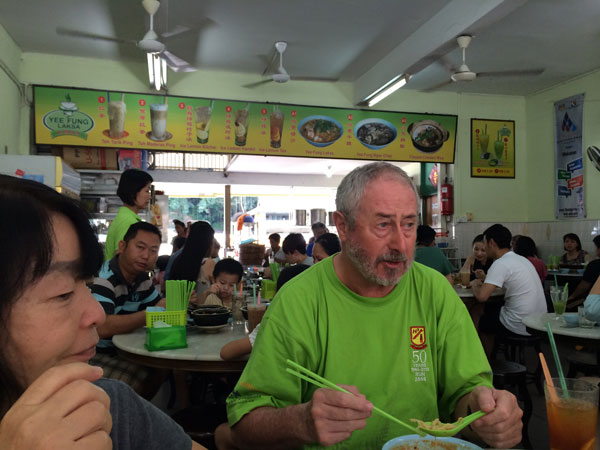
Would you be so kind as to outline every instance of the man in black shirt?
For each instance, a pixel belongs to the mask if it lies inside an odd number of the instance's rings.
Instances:
[[[588,263],[583,274],[582,279],[577,286],[575,290],[568,298],[567,309],[572,309],[583,304],[583,302],[594,284],[600,275],[600,259],[597,259]],[[600,235],[597,235],[593,240],[596,247],[596,255],[600,258]]]

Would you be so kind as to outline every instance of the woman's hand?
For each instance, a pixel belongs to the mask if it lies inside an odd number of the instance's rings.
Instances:
[[[5,414],[0,423],[0,448],[14,450],[37,449],[57,449],[108,450],[112,449],[112,442],[109,434],[112,427],[112,419],[110,413],[110,400],[106,392],[92,383],[102,376],[102,369],[83,363],[73,363],[54,367],[45,372],[29,386],[23,394]]]
[[[482,269],[478,269],[474,271],[474,273],[475,277],[480,280],[485,280],[486,274]]]

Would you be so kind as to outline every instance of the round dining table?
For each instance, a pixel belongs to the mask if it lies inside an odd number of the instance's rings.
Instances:
[[[112,340],[120,356],[132,362],[146,366],[166,369],[183,370],[199,372],[222,373],[241,373],[246,365],[249,355],[245,355],[235,360],[225,361],[220,358],[220,349],[228,342],[247,336],[247,330],[245,324],[227,324],[225,327],[208,332],[195,326],[188,326],[187,333],[187,341],[188,347],[170,350],[148,351],[145,347],[145,329],[141,328],[127,334],[115,335]]]
[[[596,326],[591,328],[573,327],[565,327],[562,320],[556,320],[556,315],[553,313],[545,313],[541,314],[527,316],[523,318],[523,323],[530,334],[545,337],[547,338],[546,322],[551,324],[552,333],[556,339],[575,345],[581,345],[594,348],[600,348],[600,327]]]
[[[466,288],[461,285],[455,285],[454,288],[458,296],[464,301],[475,300],[475,295],[472,288]],[[489,297],[493,298],[495,300],[499,300],[498,297],[504,297],[505,291],[503,288],[496,287]]]

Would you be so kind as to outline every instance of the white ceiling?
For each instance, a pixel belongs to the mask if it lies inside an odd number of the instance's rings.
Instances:
[[[228,70],[261,76],[274,52],[273,43],[278,40],[289,41],[284,61],[290,75],[340,79],[355,82],[357,100],[398,73],[414,73],[405,89],[425,90],[446,81],[450,75],[439,62],[439,56],[445,55],[446,64],[458,67],[461,56],[454,40],[457,35],[467,32],[476,36],[467,52],[467,62],[474,72],[544,68],[542,75],[530,77],[481,78],[469,83],[452,83],[441,90],[514,95],[528,95],[600,67],[600,53],[597,48],[600,29],[600,2],[596,0],[435,0],[419,1],[397,0],[314,0],[292,1],[270,0],[163,0],[154,22],[158,33],[171,32],[178,26],[189,27],[193,30],[167,41],[169,50],[201,69]],[[45,0],[0,0],[0,23],[23,51],[81,56],[124,61],[146,61],[143,52],[134,45],[73,37],[57,34],[57,29],[67,29],[130,40],[141,40],[148,25],[148,18],[139,0],[63,0],[56,2]]]

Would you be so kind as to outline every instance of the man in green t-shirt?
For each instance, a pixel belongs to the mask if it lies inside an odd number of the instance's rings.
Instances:
[[[522,414],[513,394],[492,388],[490,368],[466,308],[442,275],[418,263],[412,263],[417,222],[417,194],[409,177],[400,169],[390,164],[378,162],[359,167],[345,177],[338,189],[334,219],[342,245],[340,253],[306,270],[281,288],[265,315],[248,363],[236,387],[228,399],[228,417],[234,443],[237,448],[292,448],[334,445],[338,448],[379,449],[388,439],[411,432],[399,425],[372,413],[373,404],[404,421],[413,418],[430,421],[438,417],[445,422],[479,409],[489,413],[471,425],[474,436],[493,446],[509,448],[521,441]],[[287,358],[350,390],[354,395],[317,387],[285,372]]]
[[[442,250],[435,245],[435,237],[436,233],[434,229],[426,225],[419,225],[417,229],[416,247],[414,257],[414,261],[418,262],[439,272],[446,277],[451,285],[453,282],[451,274],[457,270],[449,261],[447,257]]]

